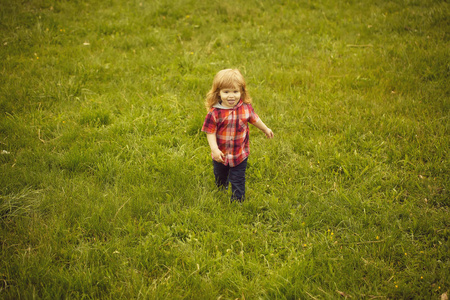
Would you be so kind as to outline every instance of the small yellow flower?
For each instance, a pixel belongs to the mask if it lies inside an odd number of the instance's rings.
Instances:
[[[407,253],[405,253],[405,256],[407,256]]]
[[[421,276],[420,279],[423,279],[423,276]]]
[[[331,235],[334,235],[333,231],[332,233],[331,231]]]
[[[379,236],[376,236],[376,239],[379,240]]]
[[[395,285],[395,288],[398,288],[398,285]]]

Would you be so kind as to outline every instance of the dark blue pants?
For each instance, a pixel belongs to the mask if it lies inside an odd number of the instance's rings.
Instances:
[[[214,169],[215,180],[216,184],[219,188],[223,188],[228,189],[229,182],[231,183],[232,189],[232,194],[231,201],[236,200],[240,202],[244,201],[245,197],[245,175],[247,164],[247,159],[246,159],[238,165],[234,167],[226,166],[219,162],[213,161]]]

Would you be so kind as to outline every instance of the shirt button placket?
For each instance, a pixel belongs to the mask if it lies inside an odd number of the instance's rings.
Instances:
[[[231,149],[231,153],[228,154],[232,155],[234,153],[232,153],[234,148],[233,146],[235,144],[233,143],[234,139],[233,139],[235,134],[236,128],[235,129],[232,125],[230,128],[230,130],[231,130],[228,142],[228,149]],[[232,111],[232,124],[235,124],[236,118],[236,111],[234,108]],[[229,157],[229,161],[231,158],[232,157]]]

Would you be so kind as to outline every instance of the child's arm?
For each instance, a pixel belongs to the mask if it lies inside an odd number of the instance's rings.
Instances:
[[[211,149],[212,155],[214,160],[218,162],[223,163],[224,161],[224,154],[220,151],[218,147],[216,138],[216,134],[211,134],[207,133],[206,135],[207,137],[208,143]]]
[[[255,123],[253,125],[265,133],[265,134],[269,139],[273,138],[274,135],[271,129],[266,126],[262,121],[261,119],[257,119],[259,120]]]

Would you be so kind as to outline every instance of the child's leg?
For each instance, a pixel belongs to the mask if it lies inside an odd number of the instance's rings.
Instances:
[[[229,170],[230,169],[228,165],[226,166],[221,163],[214,161],[213,162],[215,179],[216,185],[220,188],[228,189],[228,185],[229,181],[228,182]]]
[[[240,202],[244,201],[245,197],[245,175],[247,164],[247,159],[246,159],[238,165],[234,167],[230,168],[229,177],[229,181],[231,182],[232,188],[232,196],[231,201],[232,201],[236,200]]]

